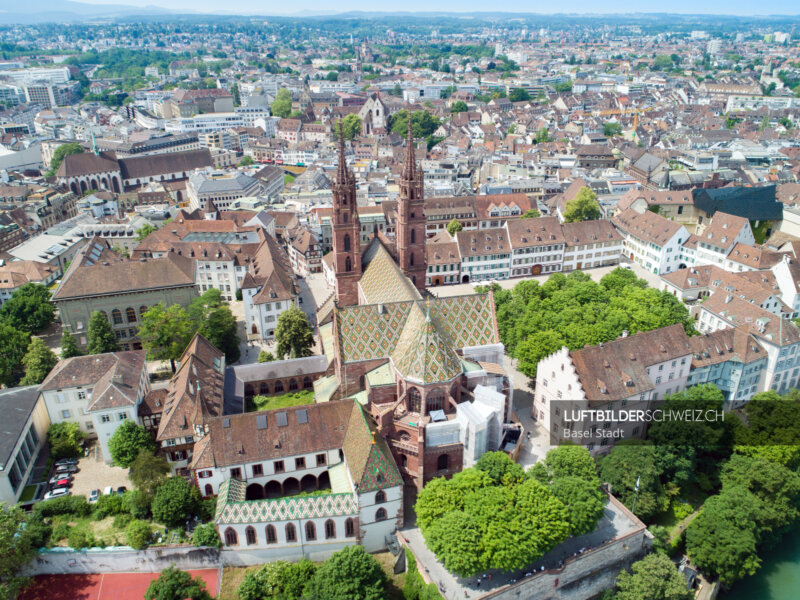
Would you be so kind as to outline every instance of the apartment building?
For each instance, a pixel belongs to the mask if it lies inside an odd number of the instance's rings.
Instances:
[[[681,249],[683,244],[689,237],[689,233],[683,225],[667,219],[649,211],[640,213],[633,209],[629,209],[614,216],[612,220],[614,224],[622,233],[624,237],[623,250],[625,256],[639,264],[644,268],[656,274],[664,274],[679,269],[682,263]]]
[[[561,271],[563,263],[565,244],[564,230],[556,217],[542,217],[534,219],[520,219],[507,221],[505,226],[507,230],[512,248],[512,255],[510,277],[516,277],[545,274]]]
[[[456,232],[455,236],[461,258],[461,283],[488,281],[499,279],[505,279],[510,276],[512,251],[507,229],[502,228]]]
[[[610,221],[601,219],[572,223],[562,223],[561,227],[564,241],[564,256],[561,271],[569,271],[618,264],[623,252],[623,237],[615,228]]]

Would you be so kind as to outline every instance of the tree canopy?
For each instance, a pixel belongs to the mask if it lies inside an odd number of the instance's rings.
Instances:
[[[371,555],[367,554],[362,545],[350,545],[335,553],[317,568],[306,589],[306,593],[309,597],[330,600],[386,600],[386,575],[380,565]]]
[[[496,286],[494,290],[499,331],[507,352],[519,361],[519,370],[530,377],[535,377],[539,360],[565,346],[572,350],[616,339],[626,330],[632,334],[678,323],[682,324],[688,333],[694,333],[693,322],[685,305],[671,294],[650,288],[630,271],[619,268],[604,276],[598,284],[583,272],[573,272],[568,275],[554,274],[543,285],[536,281],[521,281],[509,291]]]
[[[149,308],[142,316],[139,331],[139,335],[143,347],[151,359],[170,361],[173,372],[175,371],[175,361],[179,359],[194,335],[195,327],[187,312],[180,305],[175,304],[167,308],[161,302]]]
[[[598,467],[602,481],[611,483],[613,494],[640,518],[645,521],[666,510],[669,505],[669,500],[661,480],[661,470],[658,463],[659,453],[655,446],[640,440],[624,440],[616,444],[608,454],[600,459]],[[638,481],[638,493],[636,490]]]
[[[440,120],[429,112],[425,110],[418,110],[411,113],[412,129],[412,134],[415,138],[430,137],[440,124]],[[405,137],[407,133],[409,114],[407,110],[403,109],[394,114],[391,119],[391,131]]]
[[[30,336],[27,332],[21,331],[6,323],[0,320],[0,383],[8,387],[13,387],[22,375],[23,371],[23,365],[22,361],[28,347]]]
[[[86,435],[80,429],[78,424],[74,422],[61,422],[51,424],[48,430],[47,436],[51,454],[55,459],[66,458],[75,458],[80,456],[82,452],[82,442]]]
[[[467,103],[461,100],[452,103],[450,107],[450,112],[453,113],[467,112],[468,108]]]
[[[600,219],[602,216],[602,212],[598,203],[596,194],[591,188],[583,186],[579,191],[576,197],[566,203],[564,215],[564,221],[568,223]]]
[[[235,318],[229,306],[222,299],[221,292],[215,288],[211,288],[192,301],[187,309],[187,313],[193,324],[193,328],[202,335],[217,348],[226,354],[226,360],[230,363],[236,362],[240,356],[238,329]]]
[[[204,581],[199,577],[193,578],[191,574],[171,566],[160,573],[158,578],[150,583],[144,595],[145,600],[214,600],[207,589]]]
[[[461,576],[469,576],[486,569],[495,568],[507,571],[525,567],[536,560],[575,531],[594,528],[600,515],[594,506],[584,503],[570,510],[557,495],[570,487],[592,488],[600,493],[600,486],[598,478],[562,482],[562,476],[544,483],[533,477],[527,476],[503,453],[491,453],[483,456],[476,466],[456,474],[449,480],[438,478],[431,481],[419,494],[415,508],[418,523],[428,546],[449,570]],[[589,512],[581,512],[588,507]]]
[[[69,333],[65,328],[62,332],[61,343],[60,341],[61,351],[60,355],[62,359],[65,359],[81,355],[81,354],[74,336]]]
[[[662,553],[651,553],[632,565],[630,572],[624,570],[618,575],[616,591],[610,600],[641,600],[645,598],[663,600],[692,600],[695,593],[687,588],[686,580],[669,557]]]
[[[130,463],[129,473],[129,477],[134,486],[139,489],[148,494],[153,495],[160,484],[165,481],[170,472],[170,467],[167,461],[163,458],[156,455],[154,448],[146,446],[140,449],[134,460]]]
[[[622,134],[622,127],[620,123],[616,122],[608,122],[604,124],[603,132],[605,137],[610,138]]]
[[[509,91],[508,98],[511,102],[529,101],[532,99],[530,93],[526,89],[522,88],[514,88]]]
[[[276,353],[279,360],[285,357],[294,358],[309,356],[313,345],[313,331],[304,312],[295,305],[279,314],[275,335],[277,344]]]
[[[523,213],[520,218],[523,219],[538,218],[542,215],[541,214],[537,209],[530,209]]]
[[[155,451],[156,446],[151,434],[142,426],[137,424],[133,419],[128,419],[118,426],[108,441],[108,446],[110,454],[116,465],[126,468],[130,467],[134,462],[142,451],[148,450]]]
[[[55,175],[64,159],[67,155],[83,153],[84,149],[79,143],[74,142],[72,143],[68,143],[58,146],[54,152],[50,163],[50,167],[45,176],[51,177]]]
[[[288,118],[291,113],[292,103],[292,99],[291,92],[285,88],[278,89],[278,91],[274,100],[271,105],[271,111],[273,115],[283,118]]]
[[[142,241],[153,232],[157,231],[156,227],[149,223],[147,223],[136,231],[136,236],[138,241]]]
[[[47,347],[41,338],[33,337],[28,347],[27,352],[22,360],[25,367],[25,375],[20,382],[20,385],[34,385],[42,383],[52,369],[58,361],[58,357]]]
[[[448,232],[451,236],[455,236],[456,232],[463,230],[463,226],[458,219],[454,218],[447,224],[446,228]]]
[[[246,574],[237,591],[239,600],[261,600],[265,598],[271,598],[275,600],[295,600],[304,596],[304,590],[314,576],[316,566],[309,559],[303,559],[295,563],[280,560],[263,564],[258,570]]]
[[[175,527],[180,525],[195,512],[198,502],[199,496],[196,488],[188,483],[181,477],[170,477],[157,488],[152,504],[152,511],[154,520],[169,527]]]
[[[29,583],[29,578],[21,576],[20,572],[35,556],[36,548],[32,543],[26,522],[26,513],[18,506],[7,507],[0,503],[0,554],[3,558],[0,562],[0,600],[13,600]]]
[[[354,140],[360,135],[362,122],[356,113],[351,113],[342,118],[342,129],[344,140]],[[338,124],[334,128],[334,135],[337,140],[339,131]]]
[[[26,283],[15,291],[10,298],[0,308],[0,320],[17,329],[32,334],[39,333],[48,327],[53,321],[55,317],[55,308],[50,299],[51,295],[48,289],[40,284]]]
[[[98,354],[118,351],[120,347],[112,328],[107,318],[100,311],[96,311],[91,314],[88,329],[88,335],[87,354]]]

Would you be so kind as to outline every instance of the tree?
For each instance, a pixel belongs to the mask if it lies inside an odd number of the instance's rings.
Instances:
[[[34,385],[42,383],[48,374],[58,361],[57,357],[45,344],[40,337],[33,338],[28,346],[27,352],[22,361],[25,367],[25,375],[19,385]]]
[[[142,241],[153,232],[157,231],[156,227],[149,223],[147,223],[136,231],[136,236],[138,241]]]
[[[256,571],[247,574],[237,590],[239,600],[261,600],[265,598],[272,598],[276,600],[292,600],[307,597],[304,592],[312,579],[316,569],[315,565],[308,559],[303,559],[296,563],[290,563],[282,560],[266,563]]]
[[[109,451],[115,464],[124,468],[130,467],[142,451],[148,450],[154,452],[156,447],[151,434],[142,426],[137,424],[134,420],[128,419],[114,431],[108,442]]]
[[[520,218],[523,219],[538,218],[542,215],[541,214],[538,210],[534,209],[530,209],[526,211],[526,212],[522,214]]]
[[[567,508],[571,525],[571,535],[577,536],[593,532],[604,512],[606,500],[601,490],[596,475],[593,481],[574,476],[555,477],[549,488],[553,495],[563,503]]]
[[[282,359],[287,356],[294,358],[302,357],[311,355],[311,348],[314,344],[312,328],[304,312],[296,306],[292,306],[291,308],[281,313],[278,319],[275,335],[277,343],[276,355]]]
[[[45,286],[40,284],[26,283],[14,292],[9,300],[4,303],[0,309],[0,320],[17,329],[33,334],[38,333],[47,328],[55,318],[55,307],[50,301],[50,293]]]
[[[641,519],[646,521],[667,509],[669,505],[669,499],[665,492],[660,479],[661,472],[658,465],[658,453],[656,447],[639,440],[626,440],[616,444],[609,453],[599,461],[600,480],[611,483],[613,494]],[[637,501],[633,507],[634,496]]]
[[[326,561],[316,569],[313,577],[309,583],[307,593],[311,598],[324,598],[328,600],[352,600],[357,598],[363,600],[384,600],[386,596],[386,576],[382,568],[372,556],[366,553],[362,545],[355,545],[346,547],[335,553]]]
[[[662,600],[692,600],[695,593],[687,588],[686,580],[669,557],[662,553],[653,553],[634,563],[631,568],[632,573],[622,570],[617,579],[617,588],[612,600],[640,600],[646,598]]]
[[[653,70],[671,69],[673,66],[673,61],[670,55],[663,54],[656,56],[653,62]]]
[[[256,161],[250,156],[244,156],[240,162],[240,166],[245,167],[253,165]]]
[[[88,337],[87,354],[99,354],[119,351],[120,347],[108,319],[100,311],[96,311],[91,314],[88,329]]]
[[[66,156],[74,154],[79,154],[84,152],[84,148],[78,143],[68,143],[60,145],[55,151],[50,163],[50,168],[46,174],[47,177],[51,177],[55,175],[64,159]]]
[[[221,542],[215,523],[207,523],[196,526],[192,534],[192,545],[199,547],[221,547]]]
[[[475,464],[475,468],[488,474],[489,476],[496,485],[511,485],[517,483],[521,483],[525,477],[524,471],[519,464],[511,460],[505,452],[499,451],[484,453]]]
[[[604,124],[604,136],[608,138],[615,137],[613,136],[621,135],[622,131],[622,127],[620,123],[614,122],[608,122]]]
[[[463,100],[459,100],[451,104],[450,111],[452,113],[468,112],[468,105]]]
[[[234,315],[227,304],[222,301],[221,292],[215,288],[211,288],[190,303],[187,313],[194,325],[195,330],[205,337],[217,348],[225,353],[227,361],[231,363],[237,361],[240,356],[238,329]]]
[[[55,459],[66,458],[75,458],[81,456],[82,452],[82,445],[85,435],[79,428],[78,424],[73,422],[62,422],[51,424],[48,430],[47,436],[51,454]]]
[[[572,444],[564,444],[548,451],[544,460],[536,463],[531,471],[532,475],[540,481],[545,482],[565,477],[577,477],[586,481],[599,483],[595,462],[588,450],[584,447]]]
[[[430,136],[440,125],[440,120],[424,109],[412,112],[410,116],[412,124],[412,135],[416,138],[420,138]],[[391,131],[405,137],[407,133],[409,114],[404,108],[391,117]]]
[[[231,87],[231,91],[233,98],[234,103],[234,107],[238,107],[241,106],[241,102],[240,91],[238,83],[234,83]]]
[[[206,588],[204,581],[199,577],[194,578],[188,573],[171,566],[160,573],[159,577],[150,583],[144,595],[145,600],[214,600]]]
[[[60,345],[61,347],[61,358],[64,359],[82,355],[75,339],[66,329],[63,329]]]
[[[591,188],[583,186],[579,191],[575,198],[566,203],[564,217],[564,221],[568,223],[599,219],[602,217],[602,212],[598,203],[596,194]]]
[[[132,520],[126,527],[125,533],[126,537],[126,544],[137,550],[141,550],[147,546],[152,536],[152,530],[150,524],[141,520]]]
[[[448,232],[451,236],[455,236],[456,232],[463,230],[463,226],[458,219],[454,218],[448,223],[446,228]]]
[[[271,105],[271,111],[273,115],[283,118],[287,118],[291,114],[292,100],[291,92],[285,88],[281,88],[277,93],[275,99]]]
[[[21,331],[0,320],[0,383],[8,387],[14,386],[22,374],[23,366],[22,361],[29,343],[30,337],[28,333]]]
[[[139,451],[136,457],[130,465],[129,474],[129,478],[135,487],[152,496],[155,492],[159,485],[165,482],[170,471],[170,467],[168,463],[164,458],[157,456],[152,448],[145,447]]]
[[[180,525],[195,512],[198,502],[198,491],[181,477],[170,477],[157,488],[152,504],[152,511],[154,520],[169,527],[175,527]]]
[[[182,354],[194,335],[196,328],[186,311],[180,305],[175,304],[165,309],[163,303],[159,303],[151,307],[142,315],[139,332],[143,348],[148,351],[149,358],[159,360],[169,360],[173,373],[176,369],[175,362]]]
[[[26,525],[26,516],[24,511],[17,505],[9,507],[0,504],[0,554],[4,558],[0,563],[0,600],[13,600],[30,582],[29,578],[21,576],[20,572],[34,557],[36,553],[36,547],[32,544],[31,533]]]
[[[115,244],[112,248],[112,251],[124,258],[130,258],[130,252],[128,248],[119,244]]]
[[[275,356],[270,352],[264,351],[266,350],[261,350],[258,355],[257,362],[262,363],[267,362],[271,362],[276,360]]]
[[[360,135],[362,123],[361,120],[356,113],[350,113],[341,120],[343,136],[345,140],[354,140]],[[334,129],[334,138],[338,140],[339,129],[338,131],[338,124]]]
[[[508,93],[508,98],[511,102],[530,101],[531,97],[530,93],[526,90],[522,88],[514,88]]]
[[[537,131],[534,141],[535,144],[544,143],[552,141],[549,135],[547,128],[543,127]]]

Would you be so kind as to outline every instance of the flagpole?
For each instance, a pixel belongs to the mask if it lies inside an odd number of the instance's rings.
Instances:
[[[640,482],[640,476],[638,476],[637,479],[635,487],[635,494],[631,512],[635,515],[635,506],[638,495],[638,491]]]

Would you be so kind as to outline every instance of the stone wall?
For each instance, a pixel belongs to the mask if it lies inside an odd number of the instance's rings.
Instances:
[[[125,572],[159,572],[173,564],[182,570],[217,568],[220,563],[220,551],[215,548],[178,547],[160,548],[150,548],[138,551],[128,547],[102,548],[75,550],[62,548],[40,551],[25,573],[29,575],[52,574],[79,574]]]

